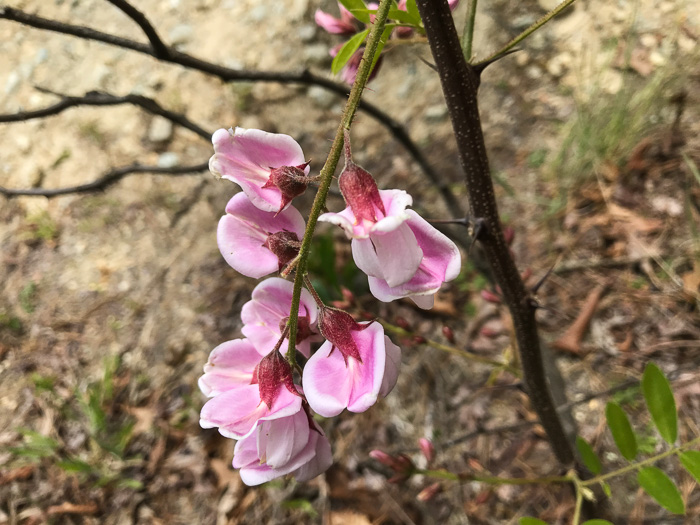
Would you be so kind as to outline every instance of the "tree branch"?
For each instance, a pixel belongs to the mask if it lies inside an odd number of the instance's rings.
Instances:
[[[155,29],[150,23],[145,15],[130,4],[125,0],[106,0],[122,11],[136,23],[141,28],[151,44],[155,56],[160,59],[167,59],[170,55],[170,50],[166,44],[161,40]]]
[[[44,108],[30,111],[23,111],[11,114],[0,114],[0,123],[10,123],[31,120],[56,115],[70,108],[80,106],[109,106],[125,104],[130,104],[140,107],[150,113],[159,115],[178,125],[190,130],[206,140],[210,140],[212,133],[191,122],[185,115],[162,108],[155,100],[143,96],[131,94],[124,96],[116,96],[105,92],[91,91],[82,96],[72,96],[54,92],[44,88],[36,87],[39,91],[57,96],[62,99],[57,103]]]
[[[524,381],[533,406],[546,432],[555,454],[560,463],[568,469],[576,463],[572,444],[565,432],[552,398],[543,364],[534,306],[511,256],[502,231],[480,120],[477,99],[479,77],[473,66],[469,65],[464,58],[447,0],[416,0],[440,78],[455,135],[466,182],[471,213],[474,217],[483,221],[486,230],[478,236],[495,279],[502,289],[505,302],[511,313],[523,370]]]
[[[107,172],[101,177],[89,183],[68,187],[52,189],[37,188],[25,189],[11,189],[0,186],[0,194],[9,198],[20,196],[36,196],[53,197],[70,194],[96,192],[104,189],[125,177],[132,174],[143,173],[149,173],[176,176],[189,175],[209,170],[208,169],[208,162],[189,166],[179,166],[168,168],[135,164],[114,169]]]
[[[5,19],[35,28],[69,35],[88,40],[101,42],[151,56],[161,61],[180,65],[216,77],[225,82],[248,81],[273,82],[319,86],[342,97],[348,97],[349,86],[316,75],[307,70],[295,73],[289,72],[238,70],[208,62],[166,46],[168,56],[159,56],[155,49],[149,45],[106,33],[83,26],[64,23],[34,15],[9,7],[0,7],[0,19]],[[437,173],[428,162],[424,155],[410,137],[404,127],[389,115],[373,104],[361,100],[359,109],[371,116],[388,129],[397,141],[406,149],[428,178],[438,189],[453,216],[460,216],[464,214],[459,203],[444,180]]]

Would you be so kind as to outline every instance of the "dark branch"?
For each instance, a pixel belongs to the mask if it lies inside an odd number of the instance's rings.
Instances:
[[[54,105],[31,111],[24,111],[12,114],[0,115],[0,123],[7,123],[24,121],[56,115],[70,108],[80,106],[108,106],[130,104],[140,107],[152,114],[159,115],[178,125],[190,130],[206,140],[210,139],[212,133],[192,122],[184,115],[162,108],[155,100],[138,95],[117,96],[102,92],[92,91],[78,97],[58,93],[42,88],[36,88],[40,91],[58,96],[62,99]]]
[[[543,364],[534,306],[511,256],[502,231],[480,120],[477,98],[479,72],[465,61],[449,7],[446,0],[416,0],[438,72],[452,123],[467,187],[470,211],[474,218],[483,220],[484,228],[479,240],[496,281],[502,289],[504,300],[511,313],[527,391],[559,462],[568,469],[576,463],[571,441],[565,432],[554,403]]]
[[[134,51],[151,56],[162,61],[180,65],[218,78],[225,82],[238,81],[250,81],[273,82],[319,86],[343,97],[348,97],[349,86],[318,76],[307,70],[295,73],[288,72],[237,70],[211,63],[168,47],[168,56],[159,56],[151,46],[128,39],[109,34],[83,26],[64,23],[29,14],[17,9],[6,7],[0,7],[0,19],[5,19],[36,28],[74,36],[80,38],[100,42]],[[362,101],[359,108],[374,118],[389,130],[396,139],[410,154],[431,182],[438,188],[450,211],[455,217],[463,214],[460,205],[447,184],[435,171],[410,137],[403,126],[375,105]]]
[[[125,0],[107,0],[122,11],[134,21],[141,28],[151,44],[155,56],[160,59],[167,59],[170,55],[170,50],[160,38],[155,29],[150,23],[144,14],[131,5]]]
[[[5,188],[0,186],[0,194],[9,198],[20,196],[36,196],[53,197],[70,194],[95,192],[103,190],[109,186],[114,184],[128,175],[142,173],[147,173],[176,176],[189,175],[209,170],[208,169],[208,162],[190,166],[178,166],[170,168],[166,168],[155,166],[147,166],[136,164],[110,170],[97,180],[85,184],[69,187],[50,189],[39,188],[23,189],[13,189]]]

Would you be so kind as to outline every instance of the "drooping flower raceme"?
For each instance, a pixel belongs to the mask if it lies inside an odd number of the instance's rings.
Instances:
[[[272,348],[280,338],[289,317],[293,292],[293,283],[280,278],[275,277],[267,279],[256,286],[252,293],[252,300],[243,305],[241,316],[243,323],[242,333],[248,338],[259,348]],[[308,358],[310,354],[310,343],[318,340],[315,328],[317,317],[317,307],[310,293],[306,290],[302,289],[299,307],[300,314],[298,318],[297,329],[297,350]],[[286,353],[288,346],[286,338],[280,347],[280,353]]]
[[[292,206],[277,214],[269,211],[263,211],[253,205],[245,193],[238,193],[231,198],[226,207],[226,214],[220,220],[217,231],[217,240],[219,248],[226,262],[240,273],[249,277],[259,278],[280,270],[297,255],[306,224],[300,213]]]
[[[383,327],[378,323],[357,323],[345,312],[326,307],[321,310],[319,325],[323,334],[329,340],[316,351],[305,365],[302,379],[305,395],[312,409],[324,417],[331,417],[339,414],[346,408],[353,412],[363,412],[373,405],[380,396],[385,397],[396,384],[401,355],[399,347],[393,344],[385,334]]]
[[[212,138],[215,153],[211,158],[209,164],[210,171],[214,174],[237,183],[249,198],[253,205],[262,210],[279,213],[287,207],[293,198],[303,193],[312,178],[308,177],[309,168],[299,144],[290,135],[270,133],[261,130],[236,127],[235,130],[220,129],[215,132]]]

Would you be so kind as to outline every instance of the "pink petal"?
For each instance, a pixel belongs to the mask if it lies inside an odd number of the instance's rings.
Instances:
[[[328,32],[334,34],[351,34],[356,32],[355,25],[346,20],[336,18],[330,14],[324,12],[319,9],[315,12],[314,18],[317,24]],[[346,9],[341,5],[341,15],[343,15],[342,10]],[[353,16],[350,14],[351,20]]]
[[[314,457],[292,473],[297,482],[304,482],[314,478],[327,470],[331,466],[333,461],[331,448],[328,439],[324,436],[318,436],[315,445],[315,453]]]
[[[212,173],[239,184],[254,205],[262,210],[278,212],[282,201],[281,193],[277,187],[263,189],[262,187],[269,179],[271,169],[283,166],[297,166],[305,163],[302,149],[294,139],[287,135],[270,133],[254,129],[245,129],[236,127],[235,131],[221,129],[216,131],[212,137],[215,153],[210,160],[209,166]],[[307,166],[305,174],[310,170]]]
[[[412,205],[412,197],[406,192],[402,190],[380,190],[379,193],[385,208],[386,216],[378,221],[372,228],[372,232],[390,232],[394,230],[410,218],[407,213],[406,207]]]
[[[423,251],[423,258],[419,267],[414,276],[408,281],[400,285],[392,287],[383,279],[371,276],[368,278],[371,293],[381,301],[387,302],[404,297],[412,297],[418,306],[422,308],[431,308],[433,300],[432,295],[438,291],[442,283],[453,279],[458,275],[461,267],[461,257],[455,244],[412,210],[408,210],[410,218],[407,223],[415,235],[418,244]]]
[[[386,362],[385,366],[384,375],[379,393],[380,397],[385,397],[389,394],[396,384],[398,378],[401,359],[401,349],[391,341],[388,336],[385,335]]]
[[[332,345],[327,341],[309,360],[305,365],[302,380],[306,397],[312,409],[324,417],[331,417],[339,414],[345,408],[354,412],[362,412],[375,403],[382,384],[384,373],[386,353],[384,346],[384,331],[379,323],[374,323],[363,330],[351,332],[358,347],[362,362],[349,358],[346,364],[341,353],[337,349],[329,355]]]
[[[283,468],[307,446],[310,436],[309,422],[305,412],[301,410],[294,415],[270,421],[264,421],[260,423],[257,433],[257,449],[262,459],[272,468]]]
[[[319,216],[318,221],[331,223],[341,227],[345,232],[347,237],[351,239],[354,238],[367,238],[369,235],[369,231],[357,231],[356,219],[350,207],[346,207],[344,210],[338,213],[324,213]]]
[[[304,367],[302,380],[305,396],[313,410],[324,417],[332,417],[341,413],[347,406],[352,386],[352,382],[348,380],[348,372],[341,353],[336,349],[329,356],[332,346],[331,342],[326,342],[313,354]]]
[[[255,346],[263,351],[272,349],[281,337],[280,322],[283,318],[288,317],[290,312],[293,292],[293,283],[280,278],[273,277],[262,282],[253,290],[252,300],[243,305],[241,316],[244,325],[242,329],[243,334],[251,340]],[[301,318],[308,314],[310,323],[313,328],[317,320],[317,307],[311,295],[306,289],[302,289],[299,308]],[[307,339],[297,344],[297,349],[308,357],[310,353],[310,344],[313,339]],[[280,352],[286,353],[288,345],[286,339],[280,348]]]
[[[228,264],[239,272],[249,277],[259,278],[279,270],[279,259],[264,246],[268,234],[283,231],[294,232],[301,240],[305,227],[304,220],[300,213],[292,206],[275,216],[275,213],[263,211],[254,206],[244,193],[237,193],[228,203],[226,209],[227,214],[223,216],[219,222],[217,233],[217,242],[221,253]]]
[[[371,234],[370,239],[373,246],[377,264],[372,266],[380,267],[382,274],[373,276],[386,280],[389,286],[394,287],[409,281],[415,274],[423,258],[423,252],[419,246],[415,236],[407,224],[403,224],[398,228],[386,234]],[[364,271],[359,261],[355,261],[358,267]]]
[[[252,380],[254,368],[260,361],[263,356],[257,350],[250,341],[243,339],[237,339],[223,343],[212,350],[207,363],[204,367],[204,374],[199,380],[199,387],[205,395],[211,397],[226,391],[249,385]]]
[[[219,427],[219,431],[223,436],[235,439],[241,439],[251,434],[259,421],[275,419],[293,414],[300,410],[301,404],[301,398],[291,393],[282,386],[271,408],[261,402],[258,384],[254,384],[231,391],[224,392],[211,399],[203,406],[200,417],[200,427],[205,428]]]

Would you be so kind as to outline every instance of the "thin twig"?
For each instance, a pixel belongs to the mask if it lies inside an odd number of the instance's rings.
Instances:
[[[135,164],[114,169],[107,172],[101,177],[89,183],[75,186],[52,189],[37,188],[25,189],[10,189],[0,186],[0,194],[7,197],[28,196],[36,196],[53,197],[70,194],[96,192],[104,189],[114,184],[126,176],[139,173],[148,173],[173,176],[190,175],[208,170],[208,162],[189,166],[179,166],[168,168]]]
[[[55,95],[62,99],[57,103],[40,109],[28,111],[21,111],[16,113],[0,115],[0,123],[8,123],[32,120],[56,115],[70,108],[80,106],[109,106],[127,104],[138,106],[150,113],[159,115],[176,124],[192,131],[206,140],[210,140],[212,133],[192,122],[184,115],[162,108],[155,100],[139,95],[131,94],[123,96],[116,96],[105,92],[91,91],[82,96],[74,96],[58,93],[37,86],[38,91]]]
[[[0,19],[5,19],[39,29],[52,31],[127,49],[151,56],[164,62],[176,64],[216,77],[225,82],[248,81],[273,82],[319,86],[342,97],[348,97],[348,86],[314,74],[306,69],[300,72],[258,71],[232,69],[197,58],[169,47],[167,57],[158,56],[150,45],[106,33],[83,26],[64,23],[34,15],[9,7],[0,7]],[[437,188],[452,214],[457,217],[463,214],[459,203],[442,176],[435,171],[402,125],[378,107],[366,101],[361,101],[359,108],[382,124],[409,153],[431,182]]]
[[[140,11],[134,7],[125,0],[107,0],[131,18],[141,28],[151,44],[153,50],[156,57],[163,59],[170,57],[170,50],[166,44],[161,40],[155,29],[150,23],[146,16]]]
[[[487,64],[497,59],[505,54],[526,38],[548,22],[572,4],[573,4],[575,0],[564,0],[564,1],[542,17],[509,42],[498,51],[494,53],[487,58],[475,64],[476,67],[482,64]]]
[[[462,36],[462,48],[464,57],[466,61],[470,62],[472,58],[472,48],[474,33],[475,22],[478,0],[468,0],[467,7],[467,16]]]

